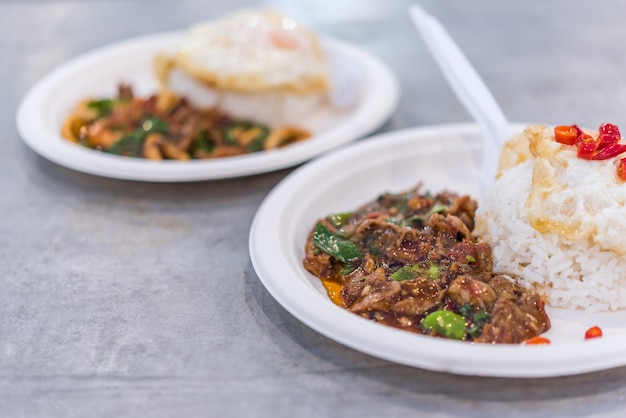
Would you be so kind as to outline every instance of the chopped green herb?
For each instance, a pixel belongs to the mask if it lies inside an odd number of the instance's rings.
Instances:
[[[417,266],[404,266],[398,270],[391,275],[390,278],[391,280],[400,281],[413,280],[414,278],[414,271],[416,270],[413,268]]]
[[[399,281],[412,280],[420,276],[426,276],[430,280],[438,280],[440,277],[440,267],[436,264],[430,261],[428,268],[422,268],[419,264],[413,265],[408,265],[404,266],[392,274],[390,277],[391,280]]]
[[[105,117],[111,113],[117,101],[112,99],[102,99],[100,100],[93,100],[88,102],[87,105],[88,108],[96,110],[99,118]]]
[[[105,150],[108,153],[119,155],[122,155],[130,157],[141,157],[142,152],[143,140],[145,136],[142,132],[135,131],[130,134],[123,137]]]
[[[406,220],[412,223],[422,223],[420,224],[426,223],[431,216],[436,213],[444,213],[448,208],[449,206],[437,203],[425,214],[421,215],[416,215],[409,218]]]
[[[428,212],[432,214],[435,213],[441,213],[445,212],[448,208],[448,206],[444,204],[437,203],[431,208],[432,209]]]
[[[472,263],[476,262],[476,261],[475,257],[474,257],[470,255],[466,255],[466,260],[468,263]]]
[[[480,311],[474,315],[473,323],[468,330],[468,334],[474,338],[480,335],[485,324],[490,320],[490,316],[489,312],[485,311]]]
[[[486,322],[490,319],[490,315],[489,312],[485,311],[480,311],[482,312],[478,312],[474,317],[474,321],[477,322]]]
[[[352,212],[347,212],[343,213],[339,213],[332,215],[327,218],[330,223],[334,226],[338,228],[339,228],[347,223],[350,218],[353,214]]]
[[[246,146],[247,151],[252,152],[257,152],[262,150],[264,146],[266,140],[269,134],[269,128],[262,125],[258,125],[261,132],[259,134],[255,139]]]
[[[316,223],[315,230],[313,236],[313,242],[316,247],[329,254],[341,262],[348,263],[355,259],[362,257],[363,253],[356,244],[348,240],[343,239],[333,234],[321,223]]]
[[[169,128],[169,124],[165,120],[158,118],[154,116],[148,116],[141,120],[141,130],[147,135],[151,133],[166,133]]]
[[[438,280],[440,277],[440,267],[436,264],[432,262],[431,261],[429,267],[427,271],[429,279],[432,280]]]
[[[210,139],[208,133],[203,129],[199,130],[192,146],[192,153],[195,153],[195,151],[201,151],[208,154],[214,151],[216,147],[216,145],[214,141]]]
[[[467,303],[464,303],[459,309],[459,313],[465,317],[467,318],[470,313],[471,313],[472,309],[471,304]]]
[[[148,135],[152,133],[166,133],[170,125],[165,121],[153,116],[149,116],[141,120],[139,128],[127,135],[123,137],[105,150],[108,153],[133,157],[140,157],[142,152],[143,142]]]
[[[246,120],[234,120],[225,131],[225,140],[229,145],[240,146],[244,145],[247,150],[251,152],[261,151],[265,142],[269,134],[269,128],[262,124],[253,122]],[[251,134],[255,135],[252,139],[248,138],[243,145],[241,139],[242,137]]]

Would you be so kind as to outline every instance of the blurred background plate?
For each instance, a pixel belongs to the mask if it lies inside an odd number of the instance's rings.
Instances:
[[[37,153],[56,163],[75,170],[106,177],[134,180],[168,182],[208,180],[257,174],[277,170],[301,163],[319,154],[372,132],[385,122],[396,108],[399,98],[398,84],[395,77],[385,65],[369,53],[353,45],[330,38],[322,38],[322,46],[329,56],[340,57],[357,65],[362,69],[359,100],[350,109],[340,111],[329,106],[310,116],[320,128],[314,130],[312,139],[280,149],[227,158],[186,161],[164,161],[156,162],[112,155],[88,149],[64,140],[60,135],[61,125],[76,104],[83,99],[115,95],[118,83],[130,83],[139,97],[156,92],[157,85],[152,69],[152,62],[156,54],[176,45],[184,32],[170,32],[131,39],[94,50],[69,61],[52,71],[35,85],[22,100],[17,113],[17,125],[21,138]]]

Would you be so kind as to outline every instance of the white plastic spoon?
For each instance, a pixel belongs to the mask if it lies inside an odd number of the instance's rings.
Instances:
[[[484,136],[482,171],[483,194],[488,191],[495,178],[499,153],[504,143],[511,135],[511,130],[504,114],[491,93],[477,72],[438,20],[426,13],[421,7],[415,5],[410,7],[410,14],[415,25],[457,97],[481,128]]]

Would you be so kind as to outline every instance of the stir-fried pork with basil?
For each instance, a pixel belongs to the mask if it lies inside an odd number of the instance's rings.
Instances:
[[[492,273],[492,253],[489,245],[476,239],[472,234],[476,204],[470,197],[444,192],[436,195],[420,194],[419,187],[405,193],[381,195],[378,199],[351,212],[334,214],[318,221],[310,234],[306,245],[305,268],[322,280],[329,296],[335,303],[354,313],[383,324],[423,334],[461,340],[492,343],[520,343],[547,331],[551,326],[542,300],[538,295],[529,293],[516,284],[513,277]]]
[[[62,126],[62,136],[71,141],[99,151],[117,155],[155,160],[185,160],[226,157],[279,148],[311,137],[309,131],[293,126],[284,126],[273,129],[266,125],[255,121],[238,119],[216,107],[202,108],[194,106],[184,98],[165,91],[146,97],[137,97],[130,86],[121,84],[116,97],[84,101],[78,104]]]

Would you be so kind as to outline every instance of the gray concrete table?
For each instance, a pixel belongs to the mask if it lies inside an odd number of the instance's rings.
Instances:
[[[241,0],[184,1],[114,0],[84,1],[1,1],[0,13],[0,416],[250,416],[269,417],[396,416],[626,416],[626,368],[564,378],[517,380],[446,375],[393,364],[349,349],[307,328],[276,303],[260,283],[250,263],[247,244],[250,223],[261,200],[290,170],[239,179],[181,184],[155,184],[101,178],[69,170],[41,158],[19,140],[14,121],[17,104],[32,85],[54,67],[90,49],[138,35],[183,28],[196,21],[217,17],[253,2]],[[607,121],[623,125],[626,120],[626,3],[621,1],[424,1],[420,3],[441,19],[482,74],[512,121],[594,125]],[[358,44],[388,63],[403,86],[401,104],[381,131],[433,124],[469,121],[410,23],[406,10],[410,0],[312,1],[301,2],[325,33]]]

